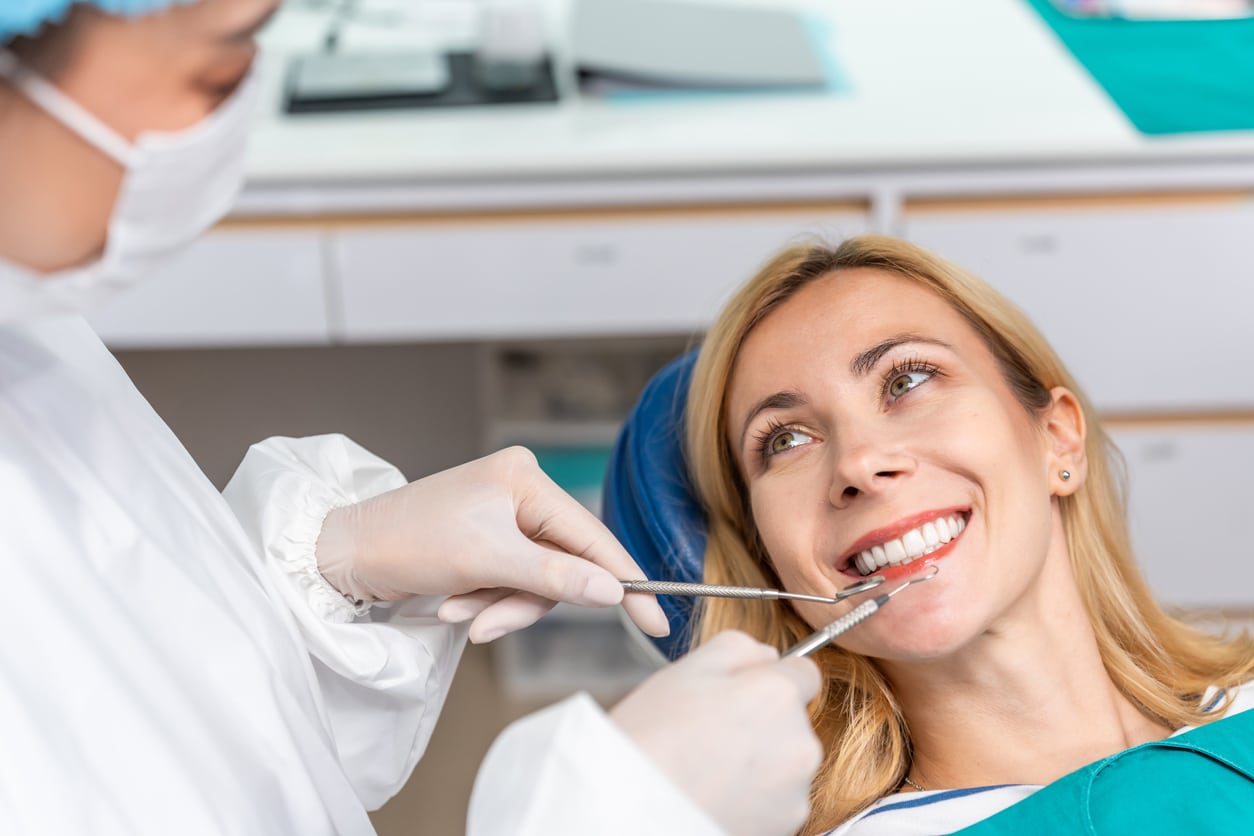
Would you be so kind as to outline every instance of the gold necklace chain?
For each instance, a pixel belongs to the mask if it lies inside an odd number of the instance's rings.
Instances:
[[[903,777],[904,783],[908,785],[914,789],[918,791],[926,791],[925,787],[918,783],[913,781],[908,775]]]

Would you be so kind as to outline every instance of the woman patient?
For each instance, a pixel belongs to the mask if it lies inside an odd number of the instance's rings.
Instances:
[[[894,239],[866,235],[834,248],[802,247],[783,252],[737,293],[705,339],[688,398],[688,454],[697,490],[709,513],[706,581],[829,595],[871,572],[887,576],[886,590],[936,564],[938,576],[905,591],[880,613],[816,656],[826,683],[811,713],[825,752],[805,833],[947,832],[983,819],[1090,761],[1254,707],[1254,639],[1216,637],[1171,618],[1155,603],[1135,564],[1110,443],[1084,396],[1043,337],[1021,312],[986,284],[928,252]],[[706,602],[699,637],[734,627],[783,649],[852,608],[825,605],[717,599]]]

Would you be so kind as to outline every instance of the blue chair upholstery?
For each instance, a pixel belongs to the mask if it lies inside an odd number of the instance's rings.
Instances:
[[[707,529],[705,516],[693,493],[684,456],[684,415],[688,386],[696,356],[695,349],[668,364],[651,379],[622,427],[610,459],[603,496],[603,515],[608,526],[637,561],[649,579],[698,583],[702,578]],[[668,659],[676,659],[688,650],[694,600],[686,597],[660,595],[659,600],[670,622],[671,635],[653,641]]]

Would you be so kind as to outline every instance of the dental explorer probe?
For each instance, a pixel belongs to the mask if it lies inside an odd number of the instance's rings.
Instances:
[[[863,581],[847,586],[831,597],[786,592],[781,590],[723,585],[643,580],[621,580],[624,591],[655,594],[766,600],[787,599],[831,604],[876,588],[884,582],[883,576],[872,576]]]
[[[933,564],[930,573],[912,579],[891,590],[861,604],[845,615],[799,642],[783,654],[783,657],[806,656],[824,647],[875,613],[886,604],[891,597],[911,585],[931,579],[939,572],[939,567]]]

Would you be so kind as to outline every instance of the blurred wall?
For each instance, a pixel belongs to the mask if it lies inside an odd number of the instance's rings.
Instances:
[[[340,431],[401,469],[410,480],[480,455],[482,424],[475,346],[464,344],[117,352],[117,356],[143,394],[177,434],[218,488],[228,481],[249,445],[272,435],[302,436]]]

